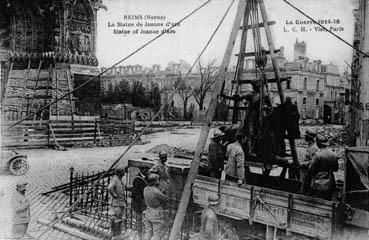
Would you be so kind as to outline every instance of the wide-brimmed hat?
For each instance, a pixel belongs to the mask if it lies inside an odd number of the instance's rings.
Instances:
[[[318,134],[316,138],[317,144],[324,146],[328,146],[328,140],[325,136]]]
[[[167,152],[163,151],[162,150],[159,154],[159,158],[166,157],[168,156]]]
[[[208,204],[211,205],[215,205],[219,204],[219,198],[217,194],[210,194],[208,197]]]
[[[225,135],[224,132],[220,131],[222,130],[216,129],[213,134],[213,138],[217,138]]]
[[[21,181],[18,181],[16,185],[16,189],[21,189],[26,187],[28,183],[24,180],[19,180]]]

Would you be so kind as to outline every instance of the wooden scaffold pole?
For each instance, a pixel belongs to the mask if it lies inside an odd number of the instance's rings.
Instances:
[[[224,84],[227,72],[228,67],[240,25],[246,6],[246,0],[240,0],[238,5],[237,12],[230,36],[228,42],[227,46],[220,69],[219,77],[216,82],[214,91],[210,101],[205,120],[200,135],[196,149],[195,153],[184,188],[179,206],[174,221],[173,226],[170,233],[169,239],[173,240],[177,239],[178,234],[179,234],[189,201],[191,194],[191,188],[197,175],[200,160],[200,156],[205,146],[208,136],[212,120],[215,114],[216,107],[218,103],[218,98],[221,93],[223,84]]]

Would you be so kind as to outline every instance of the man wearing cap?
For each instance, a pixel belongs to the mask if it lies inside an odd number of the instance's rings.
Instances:
[[[142,214],[146,207],[143,194],[145,187],[147,187],[148,183],[147,182],[147,176],[149,168],[150,167],[143,167],[134,179],[132,185],[132,200],[131,205],[136,214],[136,221],[137,231],[139,236],[139,240],[142,240]]]
[[[223,132],[217,129],[214,132],[213,137],[210,142],[209,144],[208,151],[208,172],[211,177],[219,179],[220,178],[224,160],[225,160],[225,148],[221,143],[221,139],[224,134]]]
[[[208,205],[203,211],[201,215],[201,222],[200,239],[203,240],[214,240],[218,239],[218,223],[217,216],[215,212],[215,208],[219,203],[219,199],[218,195],[211,193],[208,197]]]
[[[335,180],[333,172],[338,170],[338,158],[336,154],[331,151],[327,149],[328,143],[328,139],[321,135],[317,135],[316,142],[317,140],[317,147],[321,149],[314,156],[310,165],[309,166],[307,178],[311,184],[312,195],[315,197],[318,197],[330,200],[335,189]]]
[[[152,173],[157,174],[159,177],[159,188],[163,193],[168,194],[169,192],[169,178],[168,169],[166,165],[168,153],[164,151],[161,151],[159,154],[159,160],[155,161],[154,165],[150,170],[149,172]]]
[[[316,134],[315,132],[311,130],[307,130],[305,133],[305,141],[306,141],[308,145],[305,151],[304,156],[304,160],[299,163],[301,171],[300,175],[301,179],[300,179],[302,184],[301,185],[300,192],[303,193],[307,191],[309,186],[307,185],[309,185],[306,181],[307,173],[308,175],[308,170],[307,170],[313,158],[313,157],[319,150],[316,144],[315,137],[316,139]]]
[[[119,167],[114,170],[114,175],[109,184],[107,189],[111,198],[110,199],[110,205],[109,214],[111,217],[111,233],[113,237],[115,236],[119,236],[121,233],[121,225],[123,213],[126,206],[126,202],[125,191],[128,190],[125,185],[122,181],[122,177],[123,177],[125,173],[125,169]]]
[[[144,188],[144,193],[143,193],[146,206],[146,210],[144,212],[144,224],[145,228],[143,240],[158,240],[162,239],[162,236],[164,228],[164,218],[163,209],[166,203],[168,202],[169,198],[158,189],[159,183],[159,176],[156,174],[149,174],[148,179],[148,186]]]
[[[12,227],[12,234],[13,238],[17,239],[21,239],[25,234],[27,232],[29,221],[30,223],[30,204],[28,200],[26,199],[25,195],[27,182],[23,181],[20,182],[16,184],[16,191],[13,196],[11,202],[14,215]]]
[[[238,186],[242,184],[245,178],[245,170],[244,165],[245,157],[242,146],[241,147],[241,142],[243,138],[243,135],[237,132],[235,142],[227,146],[226,156],[227,160],[225,168],[226,178],[227,180],[234,181],[238,182]]]

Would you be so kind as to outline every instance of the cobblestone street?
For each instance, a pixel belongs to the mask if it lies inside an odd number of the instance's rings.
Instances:
[[[28,183],[26,197],[30,200],[31,208],[31,222],[27,233],[36,238],[47,228],[37,222],[37,218],[50,220],[55,216],[55,212],[63,212],[68,206],[68,197],[62,193],[56,193],[45,196],[41,195],[42,192],[50,191],[51,188],[69,181],[69,170],[72,165],[76,171],[85,172],[107,169],[110,165],[124,150],[126,146],[121,147],[96,148],[80,148],[70,149],[66,151],[60,151],[49,149],[17,150],[19,153],[27,155],[30,164],[30,168],[27,174],[23,176],[14,176],[4,172],[0,177],[0,191],[1,195],[0,204],[0,212],[6,214],[1,214],[0,221],[0,239],[7,239],[5,233],[10,221],[10,199],[15,190],[15,186],[18,180],[25,179]],[[198,135],[200,128],[194,129],[186,129],[184,134],[173,134],[170,132],[165,132],[153,134],[143,137],[143,141],[148,142],[144,145],[138,145],[133,147],[124,158],[120,164],[124,164],[128,158],[138,158],[141,156],[150,156],[150,154],[145,152],[154,146],[165,143],[172,146],[193,149],[197,142]],[[56,230],[49,230],[39,239],[78,239]]]

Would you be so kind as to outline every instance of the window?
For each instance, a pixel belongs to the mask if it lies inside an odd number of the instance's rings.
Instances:
[[[316,98],[316,105],[319,106],[319,98]]]
[[[291,89],[291,80],[287,80],[287,84],[286,87],[287,89]]]
[[[319,88],[320,80],[317,80],[316,89],[318,92],[319,90]]]
[[[306,97],[303,97],[303,105],[306,105]]]
[[[305,76],[304,80],[304,82],[303,89],[306,90],[307,90],[307,78]]]

